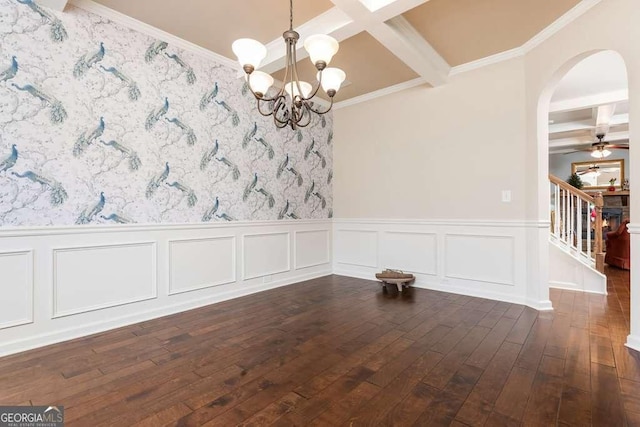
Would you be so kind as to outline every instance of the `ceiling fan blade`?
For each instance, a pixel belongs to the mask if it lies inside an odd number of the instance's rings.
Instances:
[[[629,146],[627,145],[615,145],[611,144],[613,145],[607,145],[606,148],[611,149],[629,149]]]

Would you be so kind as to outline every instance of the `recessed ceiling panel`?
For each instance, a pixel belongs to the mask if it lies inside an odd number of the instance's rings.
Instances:
[[[165,0],[95,0],[103,5],[229,58],[236,59],[231,50],[231,45],[234,40],[244,37],[255,39],[265,44],[281,36],[283,32],[289,28],[289,0],[191,0],[187,1]],[[331,0],[305,0],[303,1],[294,1],[294,27],[298,26],[333,7]]]
[[[362,32],[340,43],[340,48],[329,66],[340,68],[346,72],[348,84],[341,89],[336,96],[335,101],[338,102],[407,81],[419,77],[416,73],[401,61],[368,33]],[[298,70],[300,79],[316,84],[316,71],[310,60],[306,58],[298,62]],[[274,78],[281,81],[284,77],[284,69],[273,74]]]
[[[443,57],[450,65],[455,66],[518,47],[526,42],[577,4],[581,0],[430,0],[403,15]]]

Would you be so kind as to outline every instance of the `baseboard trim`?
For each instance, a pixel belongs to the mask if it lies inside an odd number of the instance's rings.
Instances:
[[[327,276],[333,273],[328,269],[312,273],[295,276],[266,284],[252,285],[239,290],[233,290],[203,298],[200,298],[177,304],[173,304],[142,312],[123,316],[103,322],[95,322],[77,327],[38,335],[6,343],[0,344],[0,357],[17,353],[99,333],[125,326],[158,318],[245,296],[321,277]]]
[[[485,291],[478,292],[468,288],[448,285],[444,285],[431,281],[424,280],[417,277],[416,280],[412,286],[416,288],[423,289],[468,296],[493,300],[528,306],[539,311],[546,311],[553,310],[551,301],[534,301],[504,293]],[[376,281],[371,274],[363,272],[352,271],[338,267],[334,267],[334,274],[339,275],[367,280]]]
[[[633,350],[640,352],[640,336],[629,335],[627,338],[627,342],[626,342],[625,346]]]
[[[549,283],[549,287],[554,289],[567,290],[592,294],[601,295],[608,295],[608,292],[602,292],[589,290],[585,290],[581,288],[576,284],[568,282],[550,281]]]

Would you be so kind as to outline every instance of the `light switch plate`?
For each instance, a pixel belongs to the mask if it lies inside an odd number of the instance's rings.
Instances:
[[[511,202],[511,191],[509,190],[502,190],[502,202],[508,203]]]

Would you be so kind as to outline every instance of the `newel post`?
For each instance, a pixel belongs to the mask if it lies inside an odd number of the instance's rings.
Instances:
[[[602,192],[598,192],[594,198],[595,207],[596,211],[595,224],[595,244],[594,250],[595,254],[596,270],[602,273],[604,272],[604,257],[605,255],[603,251],[603,219],[602,214],[604,203]]]

